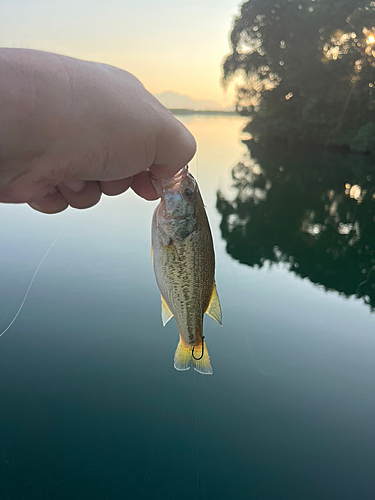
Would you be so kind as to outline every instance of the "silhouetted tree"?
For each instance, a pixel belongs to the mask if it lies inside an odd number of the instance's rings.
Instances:
[[[356,151],[375,151],[375,121],[373,92],[375,85],[375,1],[361,0],[249,0],[242,5],[240,14],[235,20],[231,36],[232,53],[227,57],[223,66],[225,83],[238,76],[242,77],[243,83],[237,90],[237,110],[252,118],[246,129],[258,140],[280,138],[289,142],[310,142],[328,145],[346,145]]]
[[[234,199],[228,200],[221,193],[217,193],[217,208],[222,216],[221,227],[222,236],[227,243],[227,252],[243,264],[262,267],[266,262],[275,263],[283,262],[294,273],[328,289],[337,291],[349,297],[354,294],[363,297],[373,310],[375,306],[375,178],[371,157],[362,155],[320,149],[272,148],[251,144],[251,155],[233,169],[232,173],[237,193]]]

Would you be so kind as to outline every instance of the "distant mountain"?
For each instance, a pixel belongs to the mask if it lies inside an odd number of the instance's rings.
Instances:
[[[170,109],[185,109],[198,111],[199,110],[224,111],[233,110],[235,106],[225,108],[218,103],[214,101],[206,100],[196,100],[186,95],[181,95],[174,92],[168,91],[160,94],[154,94],[155,97],[166,107]]]

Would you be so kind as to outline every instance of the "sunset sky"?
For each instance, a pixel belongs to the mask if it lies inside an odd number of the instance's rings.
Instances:
[[[234,102],[233,87],[225,93],[220,82],[222,60],[229,51],[229,34],[234,17],[238,12],[239,0],[130,0],[1,0],[0,5],[0,45],[4,47],[19,47],[49,51],[84,59],[107,63],[130,71],[140,79],[149,91],[155,94],[167,91],[188,95],[195,99],[214,100],[226,107]]]

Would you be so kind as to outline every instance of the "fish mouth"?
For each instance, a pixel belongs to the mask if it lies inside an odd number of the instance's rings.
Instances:
[[[161,196],[167,192],[173,190],[177,190],[179,186],[183,179],[187,177],[188,171],[188,165],[186,165],[171,178],[161,178],[156,176],[152,173],[151,181],[158,195]]]

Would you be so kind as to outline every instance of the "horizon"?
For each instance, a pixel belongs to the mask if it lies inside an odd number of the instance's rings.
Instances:
[[[153,94],[167,109],[182,109],[194,111],[204,111],[227,112],[233,112],[235,109],[235,105],[223,105],[217,101],[211,100],[195,99],[188,95],[168,90],[157,94]]]
[[[84,0],[78,4],[71,0],[57,0],[51,4],[45,0],[26,2],[22,0],[4,0],[0,7],[1,18],[0,43],[1,47],[24,48],[53,52],[76,58],[109,64],[131,72],[138,78],[153,95],[170,91],[177,94],[188,96],[195,100],[216,101],[223,109],[234,105],[234,84],[225,90],[221,81],[221,65],[226,55],[230,52],[229,37],[234,17],[238,14],[240,2],[236,0],[193,0],[187,5],[177,5],[170,0],[162,0],[156,4],[148,0],[129,1],[125,3],[115,0],[110,4],[103,0],[90,1]]]

